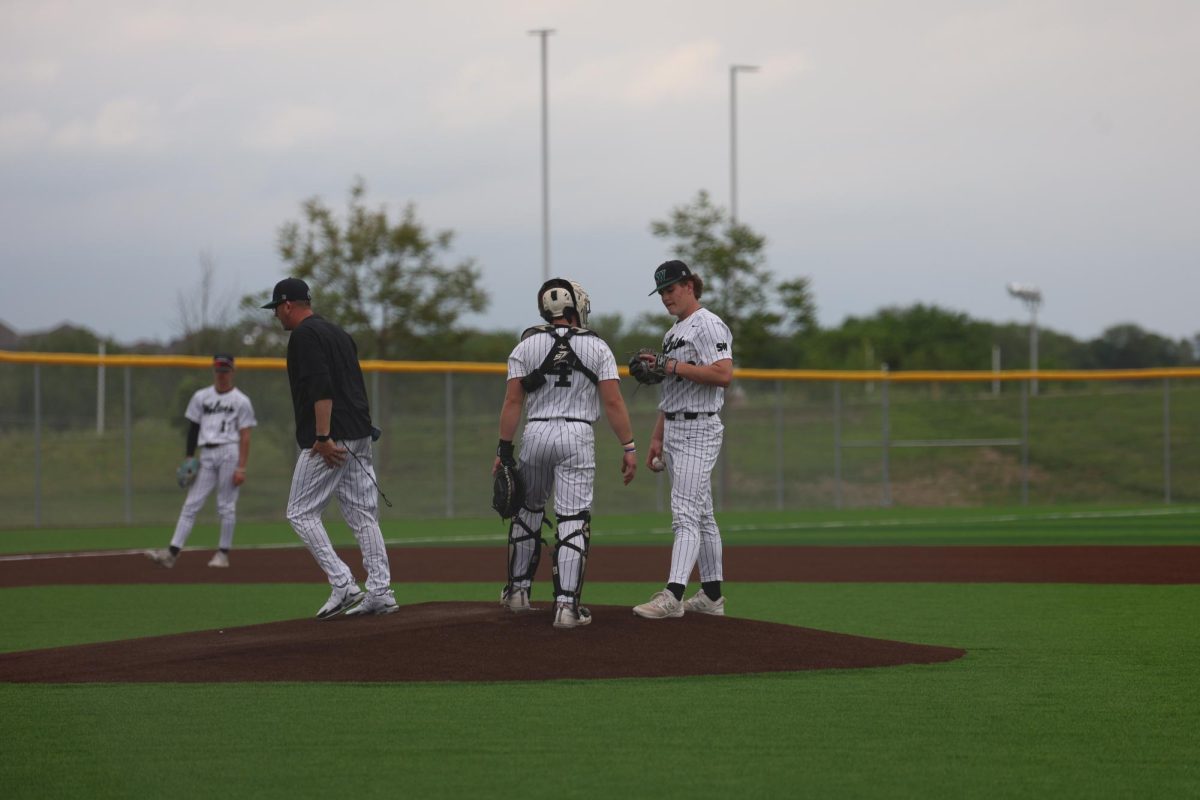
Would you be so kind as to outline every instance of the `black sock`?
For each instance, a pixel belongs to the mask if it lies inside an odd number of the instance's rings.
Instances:
[[[706,596],[714,602],[721,598],[721,581],[707,581],[702,583],[702,588]]]
[[[671,592],[677,601],[682,599],[685,588],[684,584],[672,583],[667,583],[666,589]]]
[[[169,550],[172,555],[177,556],[181,552],[180,548],[173,545],[169,546]]]

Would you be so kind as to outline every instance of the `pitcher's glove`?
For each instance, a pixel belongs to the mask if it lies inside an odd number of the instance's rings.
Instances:
[[[511,441],[500,440],[497,452],[500,463],[494,476],[492,506],[502,519],[512,518],[523,505],[525,497],[525,486],[517,467]]]
[[[640,348],[631,359],[629,363],[630,375],[639,383],[645,385],[652,385],[661,383],[666,378],[665,367],[665,360],[663,356],[648,348]],[[654,363],[653,367],[644,356],[653,357]]]
[[[195,481],[199,471],[199,461],[194,457],[187,457],[178,467],[176,473],[176,479],[180,488],[186,489],[190,487]]]

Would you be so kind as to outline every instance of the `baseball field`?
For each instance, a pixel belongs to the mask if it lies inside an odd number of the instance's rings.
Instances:
[[[497,519],[386,522],[399,614],[323,623],[310,619],[329,592],[319,571],[284,523],[241,523],[230,570],[205,568],[216,528],[199,525],[175,570],[160,570],[138,552],[166,541],[162,527],[0,531],[0,707],[3,711],[0,797],[252,796],[553,797],[809,796],[814,797],[1179,797],[1200,795],[1200,683],[1196,679],[1200,609],[1200,507],[1005,509],[880,509],[839,512],[723,514],[729,617],[638,620],[628,610],[659,587],[670,555],[669,518],[663,514],[597,517],[585,596],[595,619],[589,628],[554,632],[547,612],[516,617],[496,604],[504,572],[504,530]],[[334,525],[330,530],[356,570],[350,533]],[[534,604],[547,606],[549,578],[544,557]]]

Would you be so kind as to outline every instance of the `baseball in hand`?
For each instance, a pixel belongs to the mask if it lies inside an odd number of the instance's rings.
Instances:
[[[650,462],[650,466],[651,470],[658,472],[663,470],[665,466],[663,459],[659,456],[655,456]]]

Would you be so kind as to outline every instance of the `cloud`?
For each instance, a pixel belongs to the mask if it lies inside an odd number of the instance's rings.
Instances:
[[[342,117],[332,109],[309,105],[289,105],[277,107],[265,112],[248,132],[246,142],[251,148],[268,150],[291,149],[325,143],[338,138],[342,127]]]
[[[41,58],[6,64],[0,64],[0,86],[13,87],[19,86],[32,87],[44,87],[52,84],[58,79],[62,72],[62,64],[58,60]]]
[[[56,147],[69,150],[120,150],[157,148],[164,144],[166,138],[159,109],[155,106],[135,98],[122,98],[107,102],[91,120],[74,120],[65,124],[52,135],[52,142]]]
[[[0,115],[0,154],[23,150],[44,140],[51,127],[42,114],[32,111],[22,111]]]
[[[634,66],[625,79],[625,99],[634,106],[647,107],[661,103],[700,96],[711,92],[713,86],[712,75],[720,70],[719,58],[722,49],[714,40],[705,39],[680,45],[658,57]]]

